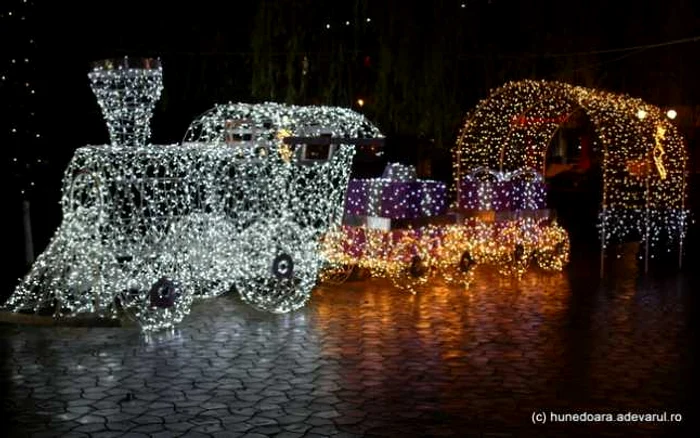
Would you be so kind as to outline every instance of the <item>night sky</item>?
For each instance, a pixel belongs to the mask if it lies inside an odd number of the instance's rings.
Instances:
[[[176,7],[173,2],[120,2],[109,7],[81,8],[50,2],[38,7],[39,44],[52,71],[43,78],[50,125],[77,127],[63,141],[73,142],[70,147],[107,140],[96,104],[88,88],[86,74],[89,61],[114,56],[161,56],[164,62],[165,94],[154,121],[155,141],[178,142],[191,119],[217,102],[261,100],[250,90],[254,81],[256,49],[262,48],[280,71],[290,64],[301,71],[302,56],[309,55],[311,74],[320,78],[334,65],[353,73],[352,96],[337,93],[328,98],[323,81],[315,81],[298,103],[319,102],[350,105],[359,96],[369,97],[367,111],[387,133],[433,136],[430,126],[417,133],[388,119],[386,113],[372,110],[378,72],[388,64],[408,67],[392,69],[397,90],[388,90],[381,101],[397,104],[412,100],[398,89],[405,81],[417,95],[419,85],[434,92],[431,82],[449,77],[450,98],[438,104],[455,106],[460,116],[493,88],[508,80],[524,78],[559,79],[636,95],[660,106],[698,105],[700,92],[697,82],[699,41],[652,48],[601,53],[609,50],[659,44],[700,35],[700,5],[689,0],[638,3],[576,0],[566,2],[486,0],[457,0],[426,2],[382,1],[282,1],[262,2],[198,2]],[[426,119],[417,101],[402,117]],[[272,38],[255,45],[265,26],[271,27]],[[55,111],[58,105],[70,104],[72,111]],[[278,88],[285,88],[285,74],[277,78]],[[260,19],[260,9],[268,8],[268,19]],[[450,125],[458,126],[460,120],[451,113]],[[274,98],[284,100],[288,95],[279,91]],[[453,140],[446,135],[446,147]]]

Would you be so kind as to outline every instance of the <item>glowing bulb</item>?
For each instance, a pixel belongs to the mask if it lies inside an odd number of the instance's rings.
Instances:
[[[292,134],[289,130],[282,128],[277,133],[276,138],[281,140],[283,138],[291,136]]]
[[[677,113],[674,109],[670,109],[666,114],[668,118],[672,120],[676,118],[677,117]]]
[[[364,100],[360,98],[360,99],[357,100],[357,104],[359,107],[363,107],[365,102],[364,101]]]
[[[647,112],[645,110],[641,109],[639,109],[637,113],[637,117],[641,120],[642,120],[647,116]]]

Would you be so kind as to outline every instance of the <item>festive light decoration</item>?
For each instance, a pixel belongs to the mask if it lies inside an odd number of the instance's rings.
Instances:
[[[656,132],[654,136],[655,142],[655,146],[653,152],[653,157],[659,176],[663,180],[665,180],[667,176],[667,172],[664,163],[664,158],[665,152],[663,147],[662,142],[665,138],[666,129],[662,126],[658,124]]]
[[[395,219],[411,219],[421,217],[435,216],[444,213],[446,206],[446,188],[444,183],[436,181],[425,180],[417,181],[415,168],[394,163],[390,163],[386,167],[382,178],[362,179],[352,179],[349,184],[345,202],[345,216],[365,216]]]
[[[298,308],[305,303],[315,282],[320,264],[317,242],[326,229],[341,220],[331,215],[342,202],[354,150],[352,146],[341,145],[329,160],[309,162],[297,154],[288,162],[281,158],[277,142],[249,142],[241,149],[213,145],[127,146],[91,146],[78,149],[65,174],[63,190],[63,223],[49,245],[6,304],[14,311],[39,311],[50,308],[58,315],[72,315],[88,312],[114,316],[119,308],[125,310],[147,330],[173,326],[186,315],[194,296],[212,296],[228,291],[233,284],[247,302],[264,311],[284,312]],[[159,301],[152,295],[161,289],[170,294]],[[173,284],[167,287],[155,286],[164,277]]]
[[[540,175],[524,169],[507,173],[478,169],[464,179],[472,184],[463,186],[464,199],[469,201],[461,208],[471,210],[471,214],[466,216],[458,213],[444,214],[444,185],[440,186],[439,196],[431,196],[441,208],[424,210],[422,214],[404,214],[406,209],[386,208],[384,204],[399,205],[425,192],[416,188],[392,198],[390,190],[373,193],[378,185],[414,184],[415,172],[401,165],[389,164],[383,174],[404,182],[381,178],[373,180],[351,180],[347,196],[344,225],[334,229],[324,237],[321,249],[330,266],[323,274],[324,281],[335,283],[344,282],[356,266],[367,269],[374,275],[389,277],[397,287],[414,293],[434,275],[439,275],[449,282],[470,285],[474,266],[482,264],[494,264],[505,275],[522,276],[533,261],[544,270],[561,271],[568,262],[569,254],[568,234],[544,210],[544,187]],[[511,183],[511,179],[523,183],[504,192],[505,197],[495,202],[492,187],[484,176],[492,177],[497,182]],[[406,224],[392,219],[414,219]]]
[[[454,152],[454,172],[457,190],[464,174],[480,166],[507,171],[525,167],[544,170],[547,149],[551,138],[560,123],[576,111],[583,109],[594,125],[596,134],[593,145],[600,150],[603,174],[603,199],[600,217],[601,236],[603,251],[610,240],[622,239],[635,235],[642,236],[651,249],[660,247],[661,239],[679,243],[681,250],[687,227],[686,184],[688,154],[682,137],[660,109],[641,100],[627,96],[555,82],[525,80],[509,83],[494,91],[467,116]],[[517,123],[524,117],[533,122],[525,124]],[[654,166],[659,172],[649,172]]]
[[[541,174],[531,169],[521,169],[511,172],[504,172],[483,168],[477,168],[471,173],[466,175],[461,181],[460,197],[457,202],[457,206],[462,209],[479,211],[540,210],[546,208],[546,195],[545,184]]]
[[[521,276],[529,267],[533,260],[542,269],[560,272],[569,261],[569,244],[568,235],[562,227],[546,219],[525,217],[503,221],[491,221],[474,218],[466,221],[440,225],[432,224],[417,228],[395,229],[386,230],[369,226],[356,227],[344,225],[333,230],[324,236],[321,250],[331,266],[324,274],[324,279],[328,281],[338,277],[338,271],[357,266],[368,269],[375,276],[389,277],[398,288],[414,293],[433,276],[439,275],[449,282],[467,285],[471,282],[471,271],[477,265],[487,264],[496,265],[502,274]]]
[[[394,181],[399,182],[412,182],[417,180],[417,174],[416,170],[414,166],[406,165],[399,163],[389,163],[385,168],[382,175],[382,179]]]
[[[150,120],[156,103],[159,99],[163,88],[161,63],[158,59],[140,58],[124,58],[116,60],[104,60],[95,63],[92,72],[88,74],[91,82],[91,88],[96,96],[108,128],[112,146],[144,146],[150,138]]]
[[[314,145],[282,144],[292,128],[307,135],[326,130],[347,134],[362,128],[377,131],[360,116],[339,109],[321,108],[288,109],[272,104],[254,108],[253,113],[276,116],[283,125],[262,126],[279,138],[231,139],[237,126],[231,111],[221,114],[217,110],[194,123],[199,129],[195,142],[171,146],[145,145],[149,129],[138,124],[147,123],[157,95],[159,76],[128,68],[90,74],[96,96],[101,99],[113,142],[124,141],[123,145],[89,146],[78,149],[65,172],[62,197],[63,222],[49,244],[5,305],[14,312],[52,312],[56,317],[93,313],[114,317],[124,312],[148,331],[174,326],[189,312],[193,298],[218,295],[234,286],[245,301],[263,311],[286,312],[304,306],[316,281],[321,260],[317,246],[322,234],[341,220],[343,198],[355,147],[343,144]],[[112,99],[109,92],[119,86],[128,99]],[[340,116],[358,123],[344,125]],[[278,114],[268,108],[282,108]]]

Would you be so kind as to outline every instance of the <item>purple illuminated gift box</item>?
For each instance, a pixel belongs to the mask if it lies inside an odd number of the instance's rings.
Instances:
[[[407,178],[404,173],[400,181],[387,178],[365,179],[350,180],[346,197],[345,210],[346,215],[383,217],[393,219],[410,219],[443,214],[446,208],[446,185],[442,182],[427,180],[414,180]]]

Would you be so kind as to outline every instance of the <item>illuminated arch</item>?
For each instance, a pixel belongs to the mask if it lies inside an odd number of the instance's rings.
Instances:
[[[688,154],[684,140],[676,128],[659,108],[636,98],[559,82],[524,80],[507,84],[495,90],[469,113],[461,130],[454,153],[454,173],[458,190],[462,179],[472,168],[485,167],[506,171],[526,167],[542,170],[545,166],[546,154],[552,137],[558,128],[576,111],[584,110],[595,129],[595,141],[600,152],[603,182],[602,221],[604,242],[612,237],[625,235],[632,230],[640,230],[652,240],[662,234],[683,239],[687,220],[686,201],[686,186]]]

